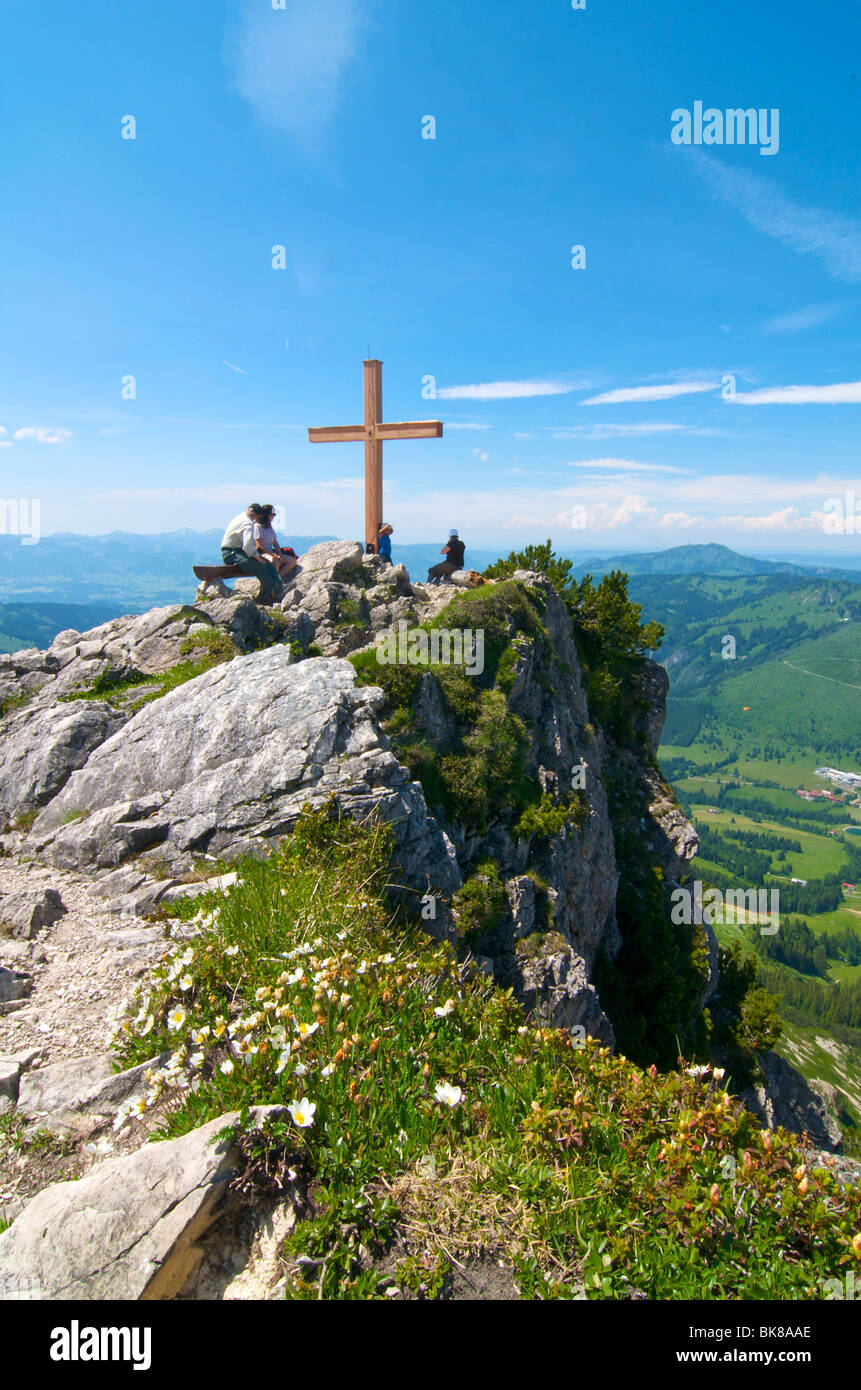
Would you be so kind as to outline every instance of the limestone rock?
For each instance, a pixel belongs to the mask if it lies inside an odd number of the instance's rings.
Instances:
[[[840,1097],[835,1088],[823,1082],[809,1082],[776,1052],[768,1051],[758,1057],[764,1080],[741,1092],[740,1098],[765,1127],[772,1129],[780,1126],[796,1134],[807,1134],[813,1145],[830,1152],[839,1152],[842,1147],[842,1134],[834,1114],[840,1108]]]
[[[110,1057],[104,1054],[96,1054],[57,1063],[27,1072],[21,1079],[18,1097],[18,1112],[28,1117],[49,1116],[58,1112],[89,1112],[107,1116],[116,1114],[121,1104],[145,1087],[147,1070],[162,1064],[162,1058],[156,1058],[120,1073],[114,1073]]]
[[[0,1237],[0,1286],[14,1276],[20,1287],[30,1287],[36,1300],[158,1300],[174,1298],[192,1278],[203,1253],[198,1243],[220,1211],[229,1206],[228,1185],[238,1165],[237,1140],[218,1138],[220,1132],[237,1124],[238,1114],[229,1113],[175,1140],[148,1144],[130,1155],[106,1159],[77,1181],[54,1184],[38,1194]],[[261,1124],[267,1114],[281,1115],[281,1107],[264,1107],[251,1112]]]
[[[535,934],[519,943],[515,950],[517,990],[527,1009],[540,1022],[556,1028],[584,1027],[587,1035],[597,1038],[610,1046],[615,1041],[612,1026],[603,1012],[596,990],[588,979],[585,963],[557,933]]]
[[[82,701],[73,703],[54,705],[35,711],[23,709],[8,717],[3,726],[3,757],[0,769],[0,810],[8,819],[44,804],[60,791],[73,771],[82,766],[91,751],[112,734],[124,719],[106,703],[99,701]]]
[[[58,892],[54,889],[43,889],[34,891],[0,895],[0,921],[12,927],[12,933],[16,938],[31,939],[43,928],[50,926],[66,914],[67,910]]]
[[[0,965],[0,1006],[24,999],[32,992],[32,980],[30,976],[22,972]]]
[[[145,707],[95,751],[36,820],[27,843],[60,867],[117,866],[132,854],[155,849],[168,860],[203,852],[233,858],[285,833],[305,804],[324,804],[334,795],[345,813],[362,818],[375,811],[393,824],[400,863],[410,886],[433,884],[452,892],[460,881],[453,850],[427,811],[421,790],[393,755],[375,720],[382,693],[372,687],[356,688],[354,670],[346,661],[321,659],[295,663],[288,648],[278,645],[214,668]],[[69,810],[84,810],[83,818],[66,824]]]

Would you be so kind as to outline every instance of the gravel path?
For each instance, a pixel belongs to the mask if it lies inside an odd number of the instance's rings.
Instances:
[[[33,989],[23,1006],[0,1016],[0,1054],[15,1054],[39,1047],[41,1065],[107,1051],[115,1013],[138,980],[166,948],[164,929],[108,910],[109,902],[98,894],[93,881],[84,876],[37,865],[0,861],[0,894],[46,888],[57,889],[68,913],[33,941],[21,941],[0,935],[0,963],[33,976]]]

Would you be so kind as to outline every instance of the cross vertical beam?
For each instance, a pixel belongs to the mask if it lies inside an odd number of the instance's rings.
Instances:
[[[382,361],[375,359],[364,360],[364,424],[368,433],[365,442],[365,543],[371,545],[376,551],[379,528],[382,522],[382,477],[383,441],[377,434],[375,426],[382,422]]]

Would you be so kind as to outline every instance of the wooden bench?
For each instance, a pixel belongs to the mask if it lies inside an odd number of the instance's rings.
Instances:
[[[234,565],[205,566],[195,565],[192,572],[199,580],[208,582],[214,580],[235,577],[248,577],[243,569]]]

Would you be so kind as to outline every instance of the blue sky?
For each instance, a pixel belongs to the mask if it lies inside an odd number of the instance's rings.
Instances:
[[[474,544],[509,546],[551,535],[559,548],[633,550],[713,539],[747,552],[855,553],[861,535],[823,532],[824,503],[861,497],[858,447],[861,412],[861,145],[861,6],[853,0],[815,10],[802,3],[648,3],[488,0],[302,0],[186,0],[0,3],[3,227],[0,231],[0,462],[3,497],[39,497],[43,532],[196,529],[219,525],[251,497],[282,503],[294,534],[362,534],[362,447],[309,445],[305,427],[360,419],[362,357],[383,358],[386,419],[443,418],[445,438],[385,446],[386,510],[401,542],[434,539],[456,525]],[[779,111],[778,146],[673,143],[673,111],[704,108]],[[272,269],[272,247],[286,247],[286,269]],[[585,246],[585,269],[572,269],[572,246]],[[422,119],[434,116],[436,139],[422,139]],[[122,139],[122,118],[132,115],[136,139]],[[425,378],[435,378],[436,399],[421,398]],[[126,376],[135,377],[135,399],[120,394]]]

